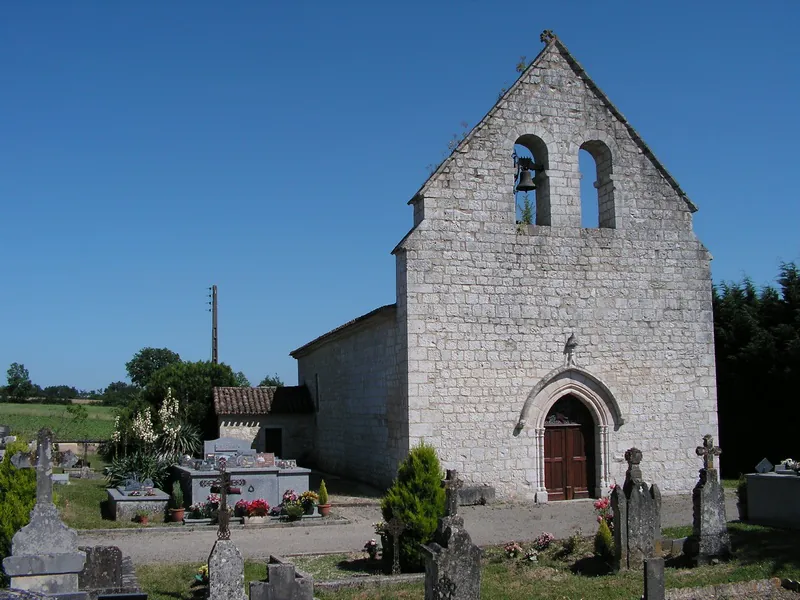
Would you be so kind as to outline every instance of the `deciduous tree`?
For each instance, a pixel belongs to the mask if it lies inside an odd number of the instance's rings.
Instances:
[[[176,353],[166,348],[157,348],[147,347],[136,353],[131,360],[126,363],[126,369],[129,377],[132,383],[140,387],[145,387],[153,375],[162,368],[181,362],[180,356]]]

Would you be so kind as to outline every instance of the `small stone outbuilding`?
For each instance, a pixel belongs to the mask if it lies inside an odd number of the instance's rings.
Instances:
[[[259,452],[272,452],[277,457],[302,460],[310,458],[312,448],[315,406],[306,386],[288,386],[284,387],[217,387],[213,389],[213,400],[219,428],[219,437],[235,438],[251,442],[253,448]]]
[[[690,491],[694,484],[696,441],[718,432],[710,264],[712,256],[693,233],[694,204],[629,123],[554,34],[543,33],[544,49],[411,198],[414,226],[393,250],[396,263],[396,300],[307,343],[290,354],[298,360],[298,381],[308,386],[317,408],[313,438],[319,467],[380,485],[390,484],[409,448],[423,440],[435,446],[446,468],[458,470],[469,484],[494,486],[498,495],[547,501],[607,495],[611,484],[624,481],[624,450],[635,445],[648,456],[646,476],[666,494]],[[519,214],[520,188],[527,189],[533,215]],[[581,177],[591,177],[596,191],[589,202],[581,193]],[[592,171],[581,173],[579,154],[584,150],[595,163]]]

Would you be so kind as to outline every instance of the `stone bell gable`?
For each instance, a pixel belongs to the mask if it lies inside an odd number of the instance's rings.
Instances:
[[[585,445],[585,472],[561,484],[560,498],[606,495],[611,483],[623,480],[624,450],[635,445],[650,456],[648,476],[665,494],[691,490],[694,462],[689,451],[698,437],[717,431],[710,265],[711,256],[692,231],[692,213],[697,209],[623,116],[593,82],[559,39],[546,31],[544,50],[413,196],[414,227],[395,249],[397,272],[397,334],[410,446],[424,439],[436,447],[446,467],[459,470],[468,482],[495,485],[500,496],[552,499],[554,463],[551,425],[575,425],[568,443]],[[525,147],[533,157],[535,224],[516,224],[514,145]],[[579,157],[582,148],[594,157],[598,220],[593,227],[582,227]],[[558,421],[560,412],[569,408],[578,421]],[[576,340],[567,356],[567,339]]]

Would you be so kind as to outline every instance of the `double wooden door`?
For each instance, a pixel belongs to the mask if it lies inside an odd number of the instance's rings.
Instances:
[[[579,424],[555,424],[545,426],[544,448],[545,486],[548,493],[548,499],[552,501],[590,498],[590,485],[592,485],[593,455],[593,447],[591,432]]]

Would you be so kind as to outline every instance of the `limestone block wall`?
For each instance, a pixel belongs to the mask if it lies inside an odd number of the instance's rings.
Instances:
[[[397,444],[398,413],[388,408],[402,403],[397,342],[396,311],[393,307],[355,325],[345,328],[330,339],[320,342],[298,356],[298,381],[307,385],[318,406],[314,443],[316,460],[321,469],[359,480],[387,486],[395,476],[397,463],[389,446]]]
[[[533,498],[542,478],[536,466],[540,453],[532,426],[514,432],[527,396],[545,375],[564,363],[564,342],[573,331],[579,340],[577,363],[606,383],[616,400],[625,423],[608,427],[610,480],[624,480],[623,451],[634,444],[643,451],[642,473],[665,493],[691,490],[700,464],[693,451],[705,433],[717,434],[716,394],[709,254],[692,232],[691,206],[618,114],[614,114],[559,44],[551,44],[522,78],[425,185],[414,200],[416,227],[397,248],[398,272],[403,272],[407,346],[409,443],[424,439],[435,444],[447,468],[456,468],[470,481],[496,485],[500,495]],[[550,225],[515,226],[513,145],[521,136],[535,135],[546,147],[547,215]],[[588,143],[609,150],[598,162],[607,166],[600,184],[604,228],[581,228],[579,149]]]
[[[265,440],[264,428],[278,428],[282,430],[281,438],[283,450],[283,458],[300,460],[302,465],[302,460],[312,457],[314,437],[313,439],[314,416],[303,414],[293,415],[278,414],[274,415],[228,415],[218,417],[219,423],[219,436],[246,440],[252,443],[252,447],[259,451],[263,451]]]

